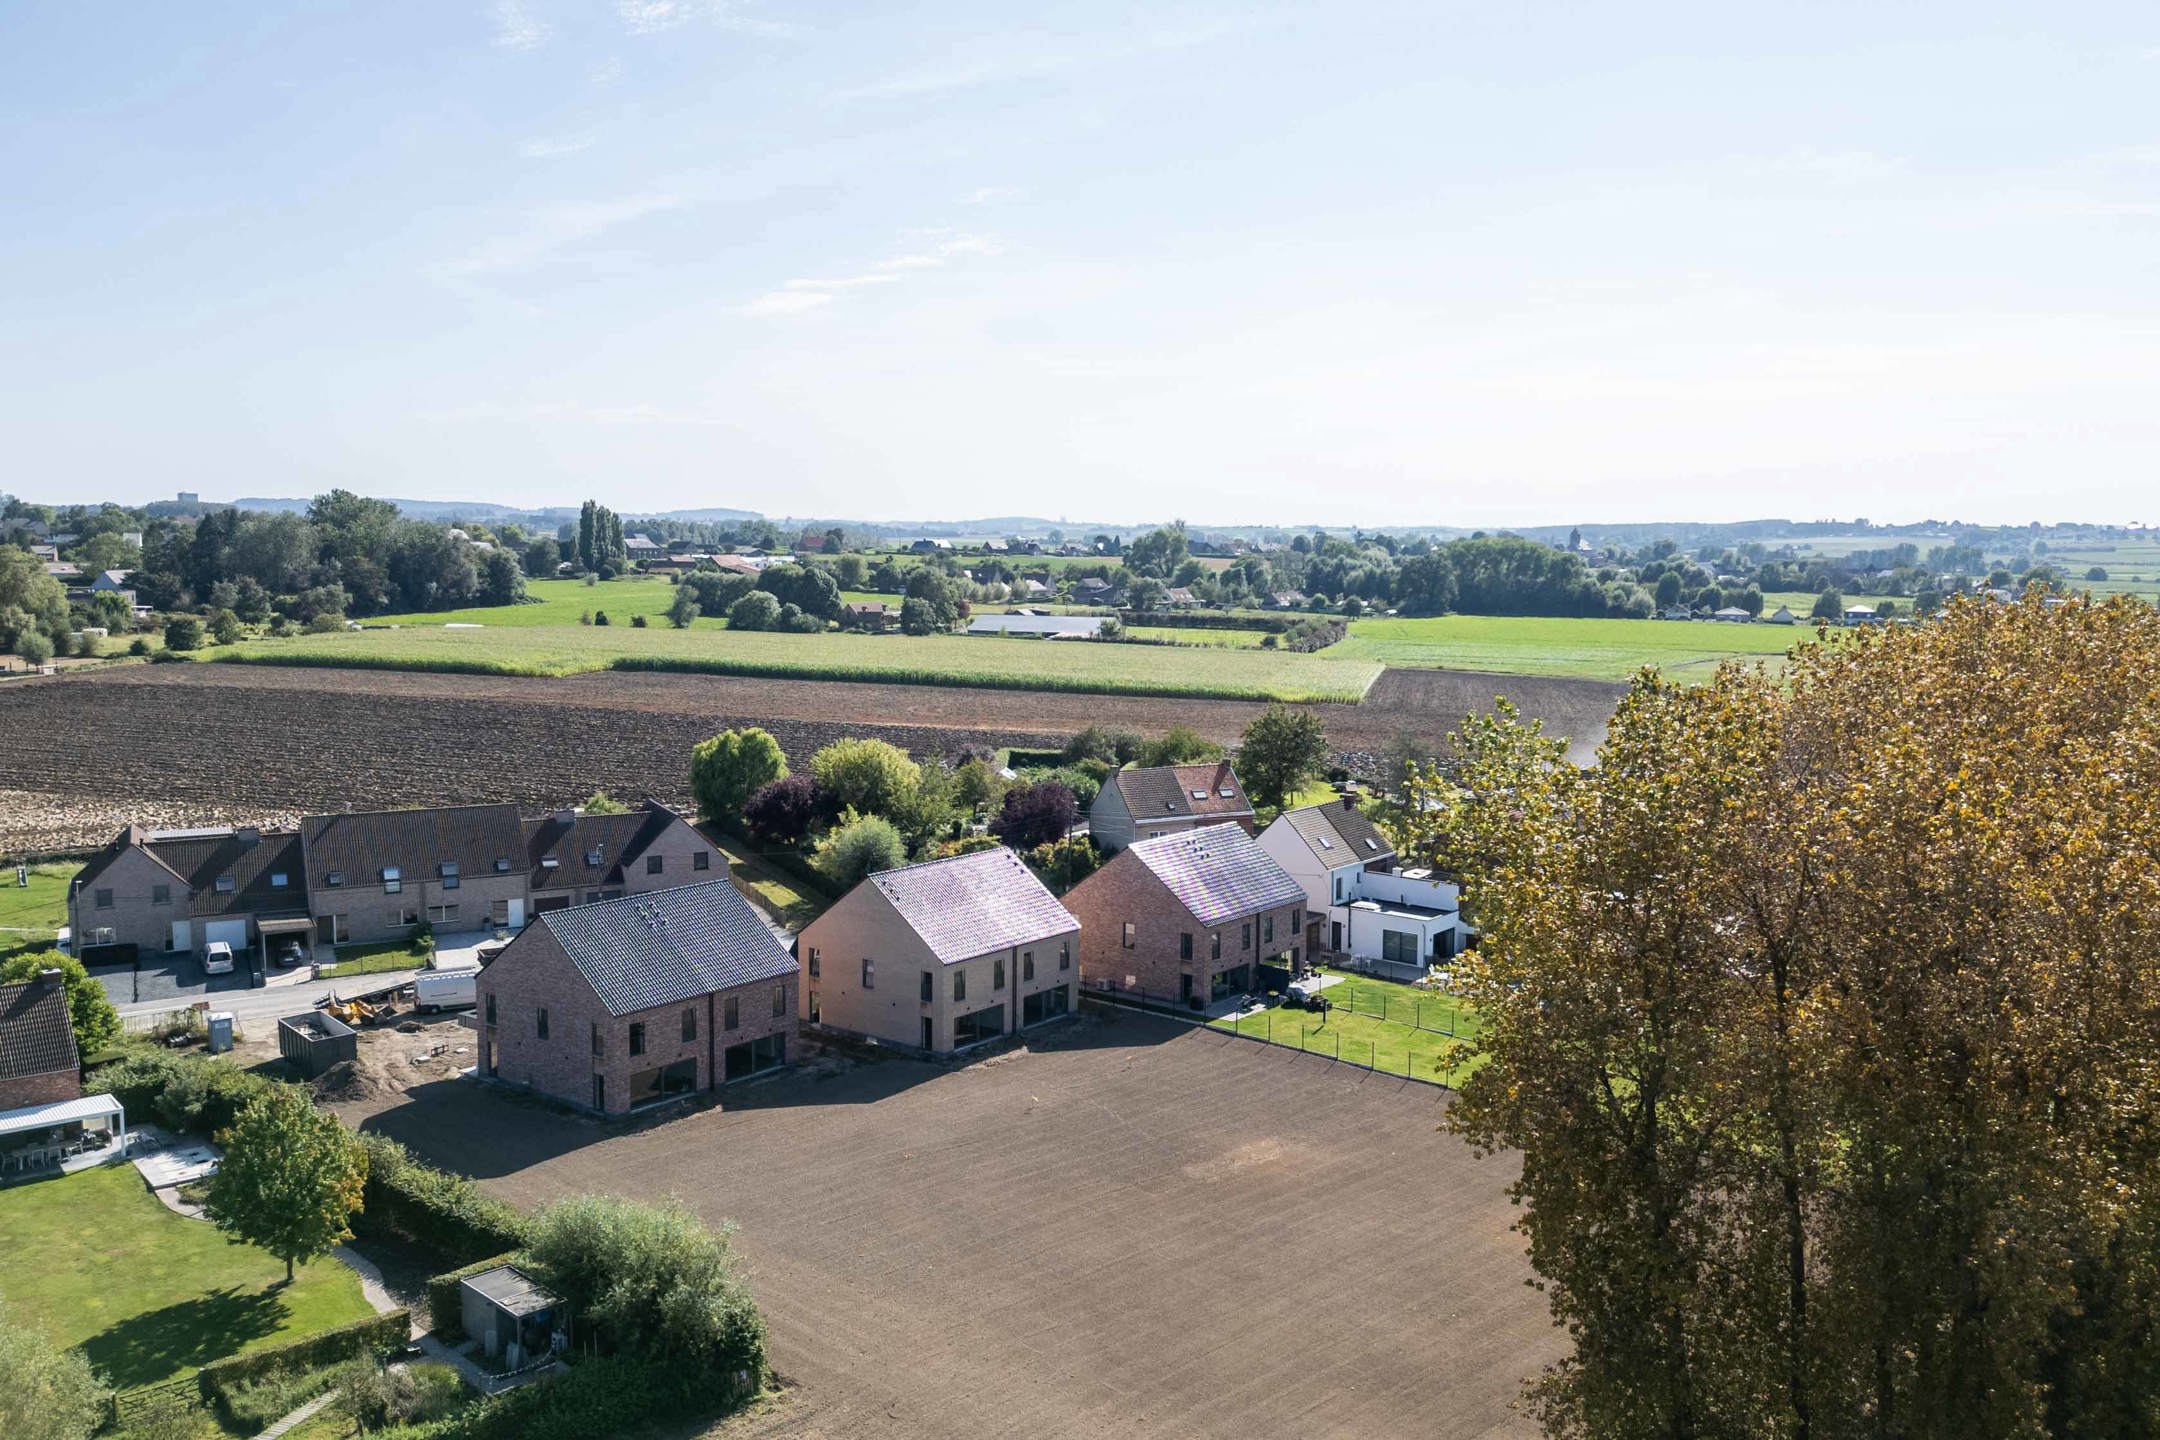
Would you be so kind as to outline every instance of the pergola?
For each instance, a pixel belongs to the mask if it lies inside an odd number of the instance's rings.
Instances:
[[[110,1094],[91,1095],[0,1112],[0,1141],[22,1134],[52,1131],[64,1126],[78,1124],[102,1129],[117,1134],[116,1153],[126,1154],[128,1132],[123,1105]],[[30,1145],[0,1146],[7,1150],[34,1150],[34,1142]]]

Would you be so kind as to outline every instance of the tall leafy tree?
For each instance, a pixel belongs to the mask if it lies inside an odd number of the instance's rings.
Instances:
[[[292,1280],[295,1263],[322,1256],[350,1235],[349,1219],[361,1206],[366,1166],[358,1143],[331,1114],[317,1110],[304,1092],[293,1086],[276,1085],[257,1096],[217,1138],[224,1155],[209,1187],[204,1209],[218,1228],[270,1252],[285,1263],[287,1281]]]
[[[785,756],[778,742],[766,731],[756,726],[722,732],[693,747],[689,782],[700,813],[708,822],[732,826],[739,821],[745,801],[758,789],[789,774]]]
[[[1324,772],[1328,756],[1324,723],[1313,709],[1288,707],[1278,702],[1272,703],[1245,728],[1236,759],[1236,770],[1252,798],[1261,805],[1281,807],[1291,795]]]

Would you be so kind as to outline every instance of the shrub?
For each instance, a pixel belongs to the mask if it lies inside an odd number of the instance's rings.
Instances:
[[[114,1095],[132,1115],[149,1115],[170,1129],[209,1133],[228,1127],[250,1101],[279,1083],[204,1055],[138,1050],[120,1061],[101,1068],[84,1089]]]
[[[1064,836],[1079,816],[1073,790],[1058,781],[1049,780],[1025,785],[1014,786],[1005,793],[1000,810],[988,827],[1006,844],[1020,851],[1050,843]]]
[[[835,805],[867,814],[885,814],[921,783],[922,771],[902,750],[882,740],[845,738],[823,748],[812,757],[810,770],[818,785],[832,797]]]
[[[868,874],[901,866],[907,853],[899,830],[889,821],[879,816],[862,816],[846,810],[841,824],[820,840],[813,857],[815,868],[836,893],[851,888]]]
[[[15,652],[30,666],[40,666],[50,661],[54,655],[54,644],[44,633],[33,628],[24,628],[15,641]]]
[[[810,775],[788,775],[761,786],[743,806],[743,819],[748,834],[761,847],[795,846],[834,811],[827,796],[818,790]]]
[[[603,610],[594,610],[592,623],[596,626],[606,626],[611,623],[607,613]]]
[[[642,614],[633,614],[631,621],[632,628],[647,628],[647,617]]]
[[[323,612],[316,615],[306,622],[304,629],[307,634],[320,634],[341,632],[347,628],[347,621],[342,614],[335,612]],[[289,633],[290,628],[289,623],[287,627]]]
[[[781,617],[781,603],[769,592],[754,589],[735,600],[728,610],[728,626],[733,629],[762,631],[775,629]]]
[[[1066,761],[1096,760],[1112,765],[1122,765],[1138,759],[1146,742],[1142,736],[1129,729],[1091,725],[1074,735],[1066,744],[1063,754]]]
[[[711,1374],[764,1373],[765,1335],[762,1319],[737,1271],[728,1243],[729,1228],[714,1232],[680,1202],[645,1204],[611,1197],[577,1196],[553,1202],[535,1217],[527,1253],[530,1264],[582,1322],[593,1325],[610,1343],[637,1357]]]
[[[711,823],[733,826],[738,820],[749,797],[764,786],[789,774],[785,756],[777,741],[766,731],[755,726],[725,731],[700,743],[691,750],[690,785],[700,814]]]
[[[714,1377],[624,1356],[585,1360],[547,1383],[522,1386],[475,1402],[456,1416],[395,1431],[396,1440],[589,1440],[596,1436],[621,1434],[651,1423],[732,1408],[754,1390],[763,1376]]]
[[[147,638],[138,636],[129,644],[128,653],[133,656],[148,656],[151,652],[152,648]]]
[[[1101,865],[1101,857],[1090,838],[1085,836],[1071,836],[1037,847],[1026,855],[1027,862],[1036,870],[1051,889],[1062,894],[1094,872]]]
[[[1174,726],[1156,740],[1147,742],[1142,746],[1138,761],[1143,766],[1165,766],[1215,760],[1221,758],[1224,752],[1221,746],[1202,737],[1189,726]]]
[[[482,1193],[470,1178],[420,1163],[401,1144],[382,1136],[363,1133],[359,1138],[368,1162],[362,1210],[353,1220],[357,1233],[385,1235],[426,1248],[444,1260],[461,1265],[514,1250],[522,1244],[528,1222],[522,1211]]]
[[[199,649],[203,641],[203,627],[200,620],[190,616],[176,616],[167,621],[165,628],[165,647],[168,652],[187,652]]]
[[[227,1397],[245,1387],[258,1386],[277,1377],[294,1377],[328,1366],[402,1347],[410,1335],[411,1312],[402,1308],[281,1345],[254,1350],[207,1364],[197,1373],[198,1384],[204,1399],[222,1406],[230,1403]]]

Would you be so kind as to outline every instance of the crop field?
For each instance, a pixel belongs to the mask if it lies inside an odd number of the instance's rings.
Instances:
[[[1711,622],[1453,615],[1422,619],[1371,619],[1352,622],[1348,639],[1322,653],[1346,659],[1362,659],[1399,667],[1623,680],[1645,665],[1655,665],[1674,676],[1705,678],[1728,657],[1779,659],[1789,647],[1814,636],[1807,626],[1729,625]]]
[[[559,676],[612,668],[1057,691],[1261,699],[1356,701],[1381,672],[1378,659],[1319,654],[1189,649],[998,637],[869,635],[839,632],[810,635],[707,629],[572,626],[463,629],[413,628],[311,635],[284,640],[249,641],[203,652],[207,658],[253,662]]]
[[[798,769],[816,748],[847,735],[881,737],[924,759],[1006,747],[1055,748],[1084,726],[1109,720],[1153,737],[1182,724],[1219,743],[1233,743],[1262,706],[1252,701],[1124,696],[1110,707],[1097,695],[615,671],[551,678],[242,665],[133,665],[0,687],[0,853],[56,853],[106,842],[125,825],[290,824],[298,814],[331,809],[509,801],[536,812],[581,800],[601,787],[620,800],[686,802],[688,754],[692,745],[722,729],[755,724],[773,733]],[[1358,705],[1317,705],[1338,764],[1374,775],[1400,735],[1440,749],[1468,712],[1486,710],[1502,691],[1552,733],[1573,738],[1583,759],[1601,738],[1619,687],[1593,682],[1433,671],[1389,671]]]
[[[621,1132],[464,1084],[435,1084],[338,1108],[345,1120],[394,1137],[521,1206],[584,1190],[685,1199],[709,1221],[729,1220],[772,1335],[774,1366],[795,1383],[784,1422],[755,1433],[843,1440],[968,1440],[986,1436],[1147,1437],[1470,1436],[1506,1440],[1538,1433],[1512,1406],[1523,1379],[1566,1349],[1531,1278],[1505,1189],[1517,1172],[1512,1157],[1482,1159],[1440,1128],[1447,1092],[1173,1021],[1091,1008],[982,1064],[944,1066],[906,1059],[818,1060],[726,1093],[717,1107]]]
[[[1198,648],[1213,648],[1258,650],[1263,648],[1264,632],[1233,629],[1134,625],[1126,627],[1124,633],[1130,637]]]

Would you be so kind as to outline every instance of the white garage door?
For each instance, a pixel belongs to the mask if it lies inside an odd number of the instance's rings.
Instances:
[[[236,953],[244,950],[248,942],[248,922],[245,918],[236,920],[215,920],[206,922],[204,928],[205,944],[223,941],[232,947]]]

